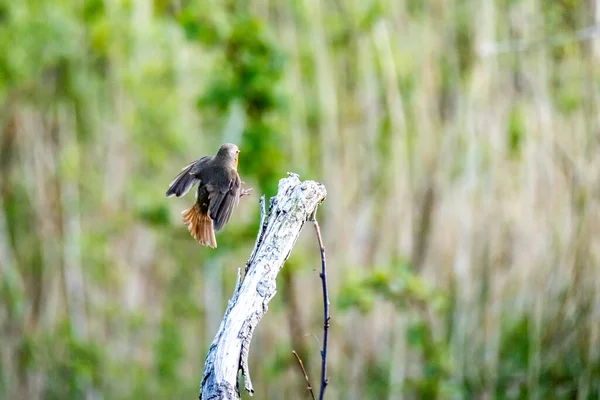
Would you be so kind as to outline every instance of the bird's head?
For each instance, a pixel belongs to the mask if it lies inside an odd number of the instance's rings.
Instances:
[[[226,143],[221,145],[217,153],[217,156],[223,157],[227,159],[232,161],[235,168],[237,168],[238,162],[238,155],[240,151],[238,146],[234,144],[230,143]]]

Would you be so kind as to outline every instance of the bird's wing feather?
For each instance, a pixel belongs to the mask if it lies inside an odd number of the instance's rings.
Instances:
[[[209,215],[213,221],[215,231],[216,230],[220,230],[229,220],[233,210],[239,201],[240,189],[240,179],[237,172],[233,178],[229,179],[228,183],[221,185],[218,187],[211,187],[209,190]]]
[[[200,159],[192,162],[185,166],[181,171],[170,183],[166,192],[166,196],[169,197],[173,196],[180,197],[186,194],[193,186],[195,184],[200,182],[200,180],[191,175],[191,172],[195,167],[198,163],[203,163],[206,157]]]
[[[193,167],[190,169],[189,174],[194,175],[195,175],[210,161],[215,157],[213,156],[205,156],[193,163]]]

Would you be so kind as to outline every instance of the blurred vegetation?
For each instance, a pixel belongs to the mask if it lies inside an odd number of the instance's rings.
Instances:
[[[600,188],[600,38],[581,36],[581,29],[597,24],[600,4],[596,0],[371,1],[353,2],[303,0],[299,2],[180,0],[0,0],[0,399],[78,399],[189,398],[197,395],[205,355],[218,327],[237,274],[252,248],[258,224],[258,195],[274,196],[278,182],[289,170],[326,184],[329,195],[319,214],[328,256],[332,306],[327,397],[350,399],[526,399],[591,399],[600,397]],[[318,381],[322,309],[316,240],[311,229],[305,229],[278,281],[278,293],[255,334],[249,359],[258,398],[308,398],[292,350],[299,352],[315,386]],[[255,194],[242,200],[228,227],[218,234],[216,251],[197,246],[181,223],[179,214],[194,198],[165,199],[167,185],[186,163],[215,151],[225,140],[241,145],[240,174]]]

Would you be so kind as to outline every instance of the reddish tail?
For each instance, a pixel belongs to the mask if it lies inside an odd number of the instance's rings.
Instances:
[[[187,226],[189,232],[198,242],[215,249],[217,246],[212,219],[206,214],[201,212],[198,204],[194,203],[190,208],[182,212],[182,217],[183,221]]]

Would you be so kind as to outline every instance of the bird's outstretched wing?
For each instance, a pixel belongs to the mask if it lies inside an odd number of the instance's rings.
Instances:
[[[212,159],[212,156],[205,156],[186,165],[170,184],[165,196],[169,197],[173,196],[180,197],[186,194],[191,189],[193,185],[200,182],[200,180],[194,176],[194,171],[198,170],[209,161]]]
[[[189,172],[190,174],[195,176],[196,175],[201,171],[201,169],[205,167],[207,163],[208,163],[214,159],[214,156],[204,156],[195,162]]]
[[[218,231],[229,221],[233,210],[236,206],[239,200],[240,194],[240,179],[237,173],[233,178],[229,179],[228,183],[218,186],[208,185],[209,195],[209,215],[213,221],[214,229]]]

